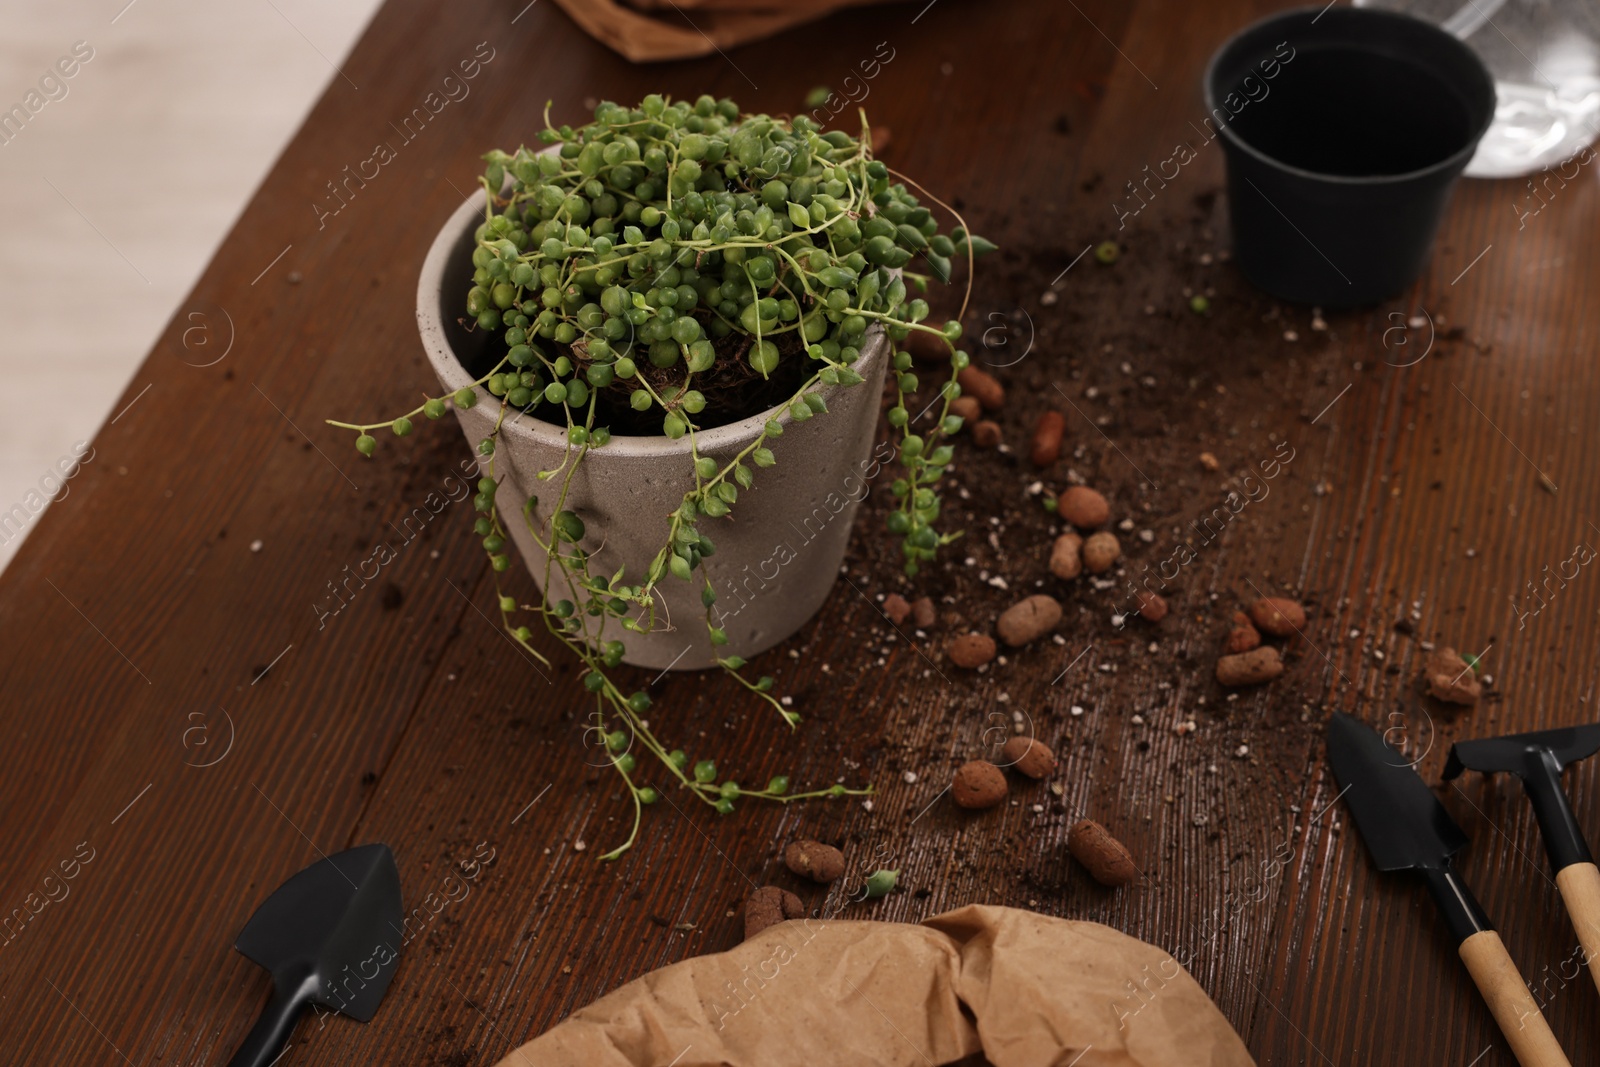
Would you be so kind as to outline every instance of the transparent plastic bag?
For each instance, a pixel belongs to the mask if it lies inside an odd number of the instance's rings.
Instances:
[[[1575,156],[1600,134],[1600,0],[1354,0],[1359,5],[1400,11],[1436,23],[1466,41],[1477,51],[1495,78],[1498,101],[1495,119],[1464,173],[1470,177],[1516,177],[1553,167]]]

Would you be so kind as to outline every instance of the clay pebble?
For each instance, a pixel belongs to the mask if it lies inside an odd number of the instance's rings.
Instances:
[[[1121,546],[1116,536],[1108,531],[1101,531],[1091,535],[1084,543],[1082,549],[1083,564],[1089,572],[1099,574],[1110,570],[1121,556]]]
[[[1139,871],[1126,847],[1111,834],[1104,826],[1093,820],[1085,819],[1076,824],[1069,832],[1068,849],[1071,855],[1088,870],[1097,882],[1113,888],[1125,885],[1139,877]]]
[[[981,448],[995,448],[1003,441],[1003,434],[998,423],[987,419],[982,419],[973,424],[971,434],[974,445]]]
[[[1054,576],[1064,579],[1075,579],[1082,573],[1082,552],[1083,538],[1075,532],[1066,532],[1057,537],[1052,547],[1049,563],[1049,568]]]
[[[843,875],[845,866],[844,856],[838,848],[812,840],[802,840],[789,843],[785,850],[784,861],[791,872],[821,884],[829,884]]]
[[[1031,778],[1038,780],[1049,776],[1056,769],[1057,761],[1053,751],[1040,740],[1023,736],[1013,736],[1003,745],[1002,754],[1006,765]]]
[[[1007,609],[999,618],[996,627],[1001,639],[1010,647],[1021,647],[1052,631],[1061,620],[1062,612],[1060,604],[1052,597],[1041,593],[1028,597]]]
[[[1093,529],[1105,524],[1110,519],[1110,507],[1105,497],[1098,492],[1085,486],[1072,486],[1058,497],[1058,512],[1068,522],[1081,529]]]
[[[1219,683],[1230,688],[1260,684],[1278,678],[1284,672],[1284,666],[1278,650],[1271,646],[1262,646],[1250,651],[1221,657],[1216,664],[1215,675]]]
[[[744,938],[748,940],[770,927],[785,920],[805,917],[804,906],[796,894],[776,886],[763,886],[753,891],[746,901],[744,911]]]
[[[994,659],[997,651],[996,642],[986,634],[969,633],[955,638],[947,644],[947,656],[955,666],[967,669],[975,669],[988,663]]]
[[[1004,800],[1008,791],[1008,785],[1004,775],[996,765],[984,760],[974,760],[964,764],[955,772],[951,790],[952,797],[956,804],[962,808],[975,810],[991,808]]]
[[[971,396],[977,400],[985,411],[992,412],[1000,409],[1005,403],[1005,391],[1002,385],[991,375],[975,366],[970,365],[959,372],[957,380],[963,395]]]
[[[961,396],[950,402],[949,413],[963,419],[965,425],[969,426],[981,417],[982,413],[981,405],[975,398],[968,396]]]
[[[1300,604],[1287,598],[1270,597],[1260,599],[1251,605],[1249,613],[1255,627],[1263,633],[1278,637],[1291,637],[1304,628],[1307,616]]]
[[[1149,590],[1142,590],[1137,597],[1138,611],[1141,617],[1150,622],[1157,623],[1164,619],[1169,612],[1169,606],[1165,598]]]
[[[1035,425],[1030,446],[1030,459],[1035,466],[1042,468],[1051,466],[1059,459],[1066,423],[1063,414],[1053,410],[1048,410],[1041,415]]]

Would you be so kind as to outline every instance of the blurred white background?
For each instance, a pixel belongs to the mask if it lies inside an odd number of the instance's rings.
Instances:
[[[7,512],[113,415],[112,406],[183,296],[187,293],[266,173],[352,48],[380,0],[25,0],[0,0],[0,114],[18,105],[37,107],[24,126],[14,119],[0,129],[0,393],[0,511]],[[24,539],[0,525],[0,569]],[[56,61],[74,58],[74,45],[81,59],[71,78],[61,78]]]

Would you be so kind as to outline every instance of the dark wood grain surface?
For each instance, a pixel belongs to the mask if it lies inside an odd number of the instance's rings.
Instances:
[[[1600,536],[1596,279],[1600,202],[1592,165],[1535,206],[1523,182],[1468,182],[1456,192],[1427,275],[1401,300],[1321,322],[1252,291],[1227,262],[1221,151],[1209,145],[1119,233],[1114,201],[1203,119],[1198,76],[1213,47],[1272,3],[913,3],[860,10],[707,60],[633,68],[585,37],[551,4],[388,2],[260,189],[94,441],[93,455],[0,580],[1,782],[0,1045],[9,1064],[223,1063],[266,998],[266,976],[229,947],[260,898],[319,854],[378,839],[394,847],[409,903],[448,901],[420,927],[376,1020],[308,1019],[283,1063],[488,1064],[600,994],[665,963],[733,945],[751,885],[791,882],[776,853],[796,833],[842,843],[853,865],[900,867],[905,891],[843,914],[910,922],[975,900],[1100,921],[1170,949],[1206,988],[1263,1064],[1507,1064],[1512,1061],[1419,888],[1373,871],[1324,767],[1320,722],[1335,707],[1399,732],[1435,781],[1451,738],[1592,720],[1600,580],[1587,568],[1534,613],[1524,587]],[[628,828],[611,772],[585,765],[580,687],[567,659],[537,667],[490,623],[493,584],[462,503],[444,512],[339,613],[318,619],[334,582],[468,456],[454,425],[435,426],[364,461],[323,418],[382,418],[433,384],[413,326],[416,270],[440,223],[472,186],[479,153],[533,137],[548,99],[558,121],[578,121],[595,98],[729,94],[751,109],[794,111],[813,84],[836,85],[882,42],[894,49],[864,104],[892,133],[889,160],[955,203],[1004,250],[982,267],[967,328],[1012,393],[1001,423],[1014,446],[1047,406],[1067,414],[1070,455],[1041,479],[1055,489],[1075,471],[1111,496],[1132,573],[1160,562],[1222,501],[1227,474],[1291,448],[1284,473],[1185,569],[1160,628],[1111,629],[1115,593],[1048,579],[1049,522],[1015,453],[965,453],[951,481],[951,513],[970,532],[941,567],[909,587],[898,580],[877,500],[862,511],[846,573],[817,620],[758,662],[809,714],[797,735],[713,676],[675,674],[656,683],[655,729],[744,780],[873,781],[876,799],[712,813],[668,792],[621,863],[595,862]],[[1440,794],[1474,839],[1462,863],[1576,1064],[1596,1060],[1597,1003],[1518,788],[1470,776]],[[1063,754],[1059,791],[1018,789],[1007,807],[972,818],[938,797],[954,764],[980,754],[1017,711]],[[1286,591],[1308,601],[1312,619],[1280,682],[1229,698],[1210,673],[1230,613],[1259,594]],[[951,669],[938,646],[1041,582],[1069,605],[1060,641],[1017,652],[981,676]],[[1448,712],[1417,689],[1422,640],[1482,653],[1491,693],[1474,712]],[[1118,893],[1097,888],[1063,852],[1067,827],[1088,813],[1127,841],[1146,877]],[[875,606],[892,589],[935,594],[946,617],[926,641],[894,634]],[[397,127],[463,61],[479,58],[469,93],[403,135]],[[396,156],[340,206],[327,188],[383,141]],[[1584,827],[1600,828],[1600,769],[1589,763],[1567,777]],[[1114,268],[1075,256],[1112,235],[1125,247]],[[464,895],[451,871],[493,852]],[[1209,317],[1186,310],[1193,292],[1211,294]]]

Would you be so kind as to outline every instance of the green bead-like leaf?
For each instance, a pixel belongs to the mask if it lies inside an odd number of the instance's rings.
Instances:
[[[969,236],[963,235],[955,244],[956,254],[965,255],[969,249],[974,256],[980,256],[996,250],[997,246],[993,243],[980,236],[974,235]]]
[[[898,880],[899,870],[879,869],[869,876],[864,882],[865,896],[869,899],[883,896],[893,890]]]

